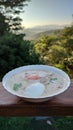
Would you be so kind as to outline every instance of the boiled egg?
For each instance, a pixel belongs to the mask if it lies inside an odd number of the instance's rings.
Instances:
[[[24,94],[26,97],[32,98],[36,98],[37,96],[37,98],[42,95],[43,91],[44,92],[45,87],[42,83],[36,82],[38,83],[34,83],[29,86],[25,89]]]

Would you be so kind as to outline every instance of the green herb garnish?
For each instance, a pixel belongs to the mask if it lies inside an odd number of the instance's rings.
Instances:
[[[57,78],[52,78],[52,80],[57,80]]]
[[[13,90],[17,91],[20,87],[21,89],[22,84],[21,83],[17,84],[15,83],[13,87]]]
[[[51,78],[50,81],[52,83],[58,79],[56,78]]]

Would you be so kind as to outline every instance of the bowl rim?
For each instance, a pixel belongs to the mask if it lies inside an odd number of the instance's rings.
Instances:
[[[34,99],[32,100],[39,99],[45,99],[43,98],[47,99],[45,98],[51,98],[60,94],[67,90],[69,87],[71,82],[69,77],[67,73],[60,69],[53,66],[45,65],[38,64],[36,65],[29,65],[18,67],[14,69],[13,69],[5,74],[3,78],[2,79],[2,83],[4,88],[10,93],[21,98],[30,99]],[[25,96],[18,94],[15,92],[9,90],[7,86],[6,88],[7,84],[6,85],[7,82],[13,74],[21,72],[21,71],[31,69],[31,70],[35,69],[34,70],[39,68],[41,70],[47,69],[45,70],[50,69],[53,71],[53,70],[58,73],[61,74],[66,78],[67,78],[67,84],[64,88],[63,86],[63,89],[62,89],[54,94],[54,93],[50,95],[38,97],[31,97]]]

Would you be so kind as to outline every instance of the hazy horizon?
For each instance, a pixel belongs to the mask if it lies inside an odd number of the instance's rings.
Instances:
[[[43,25],[45,24],[39,25],[26,26],[26,27],[22,25],[25,29],[30,29],[35,28],[49,26],[47,27],[52,26],[59,26],[63,27],[71,25],[71,23],[67,23],[69,24],[47,24]]]
[[[71,22],[67,23],[62,23],[60,24],[61,23],[54,24],[56,23],[50,24],[52,23],[48,24],[40,24],[32,25],[34,24],[30,25],[26,25],[26,27],[23,20],[22,26],[26,29],[31,28],[41,27],[46,26],[64,26],[71,25]]]

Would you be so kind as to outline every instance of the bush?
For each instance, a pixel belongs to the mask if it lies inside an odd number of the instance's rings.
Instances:
[[[23,36],[22,34],[18,35],[17,35],[10,33],[5,35],[1,37],[0,38],[0,69],[1,67],[0,72],[0,79],[2,78],[4,74],[12,69],[16,68],[17,67],[25,65],[34,64],[40,63],[39,57],[40,56],[36,54],[33,49],[33,46],[30,41],[23,40]]]

